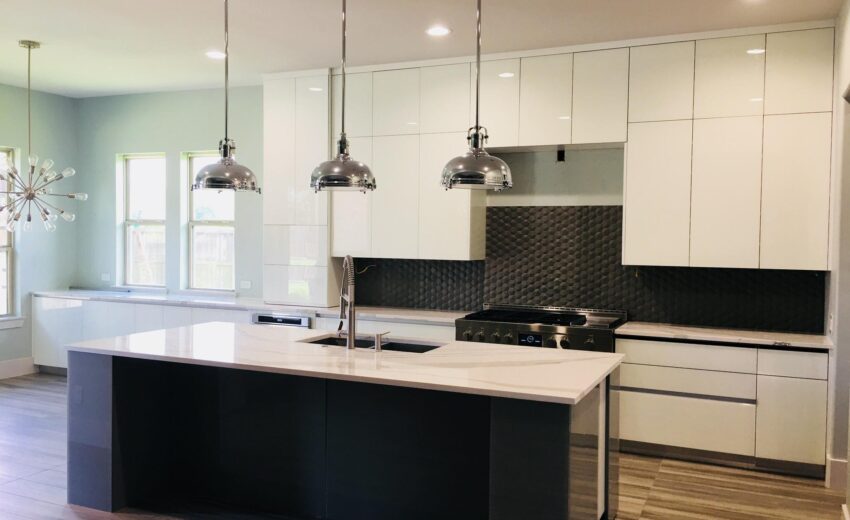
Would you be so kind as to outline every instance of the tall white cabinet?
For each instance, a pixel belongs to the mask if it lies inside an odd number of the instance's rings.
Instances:
[[[264,161],[266,165],[263,199],[264,214],[263,229],[263,288],[264,300],[270,303],[317,306],[330,306],[337,289],[329,254],[329,202],[327,193],[314,193],[309,187],[310,174],[317,165],[329,157],[330,77],[328,71],[314,71],[303,74],[278,75],[266,78],[264,85]]]
[[[833,30],[829,28],[701,40],[632,49],[630,76],[630,120],[626,162],[623,263],[627,265],[672,265],[702,267],[827,270],[830,184]],[[691,145],[688,150],[682,142],[686,134]],[[671,176],[674,159],[679,176]],[[663,219],[676,217],[681,222],[673,223]],[[678,136],[670,129],[678,125]],[[693,99],[691,112],[687,99]]]

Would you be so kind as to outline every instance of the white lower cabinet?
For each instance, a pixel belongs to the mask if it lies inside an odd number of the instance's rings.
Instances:
[[[192,324],[198,324],[217,321],[221,322],[236,323],[251,323],[251,313],[247,311],[240,311],[224,309],[202,308],[191,308]]]
[[[135,330],[136,317],[134,304],[126,303],[118,303],[99,301],[84,301],[82,316],[82,339],[89,340],[132,334]]]
[[[357,319],[357,335],[390,332],[386,339],[391,341],[395,338],[402,338],[449,342],[455,339],[455,328],[453,324],[439,325],[393,322]],[[336,331],[339,323],[337,318],[317,318],[313,328],[328,331]]]
[[[664,445],[742,455],[754,455],[756,420],[756,405],[743,403],[626,391],[620,391],[620,430],[622,439]]]
[[[41,366],[56,367],[67,367],[67,356],[63,346],[79,341],[83,338],[82,318],[83,312],[83,301],[79,300],[33,296],[32,301],[32,343],[34,364]]]
[[[756,457],[767,459],[789,461],[820,465],[825,464],[826,423],[827,419],[827,381],[795,378],[758,375],[758,395]]]

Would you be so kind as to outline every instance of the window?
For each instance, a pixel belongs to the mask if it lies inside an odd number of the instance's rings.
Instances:
[[[125,217],[125,283],[129,285],[152,286],[165,286],[166,161],[164,156],[128,156],[124,157]]]
[[[235,289],[235,193],[230,190],[217,191],[213,190],[196,190],[189,193],[189,269],[190,289],[225,290],[231,291]],[[188,168],[191,183],[198,170],[207,165],[217,162],[219,158],[216,153],[194,153],[188,155]]]
[[[13,247],[12,233],[8,232],[5,227],[0,230],[0,316],[10,315],[13,311],[12,298],[12,273],[11,269],[12,263]],[[4,148],[0,147],[0,171],[4,171],[9,167],[14,165],[14,151],[10,148]],[[7,212],[4,210],[0,212],[0,223],[5,223],[7,219]],[[3,191],[8,191],[10,186],[8,181],[0,183]],[[2,195],[0,202],[4,207],[8,201],[8,196]]]

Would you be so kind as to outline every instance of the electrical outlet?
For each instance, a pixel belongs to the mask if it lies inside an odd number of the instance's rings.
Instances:
[[[101,276],[101,280],[105,282],[106,282],[110,281],[111,277],[109,273],[102,273]]]
[[[252,287],[252,282],[248,280],[242,280],[244,281],[240,281],[240,289],[251,289]]]

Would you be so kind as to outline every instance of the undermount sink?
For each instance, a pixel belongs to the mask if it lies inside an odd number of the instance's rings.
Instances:
[[[392,351],[416,353],[425,353],[443,346],[442,344],[420,343],[412,343],[391,341],[382,344],[382,350],[387,351]],[[329,346],[338,346],[345,347],[347,343],[346,337],[330,336],[305,341],[308,343]],[[355,340],[355,348],[366,348],[370,349],[374,348],[374,339],[359,338]]]

